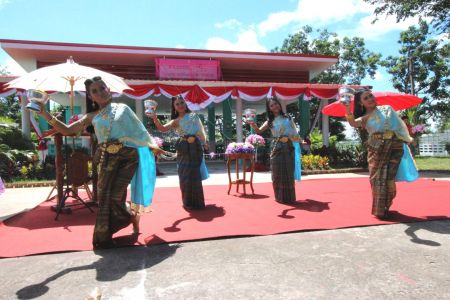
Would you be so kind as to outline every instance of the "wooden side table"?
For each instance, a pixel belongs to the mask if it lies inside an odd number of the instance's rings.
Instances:
[[[246,194],[246,184],[250,185],[252,192],[254,195],[253,182],[254,167],[255,161],[255,157],[254,153],[238,153],[236,154],[227,154],[227,168],[229,183],[228,194],[230,194],[230,191],[233,184],[236,184],[236,192],[239,192],[239,185],[242,184],[243,186],[244,194]],[[232,181],[231,176],[230,165],[234,159],[236,163],[235,167],[236,175],[236,180]],[[249,161],[251,166],[251,171],[250,180],[246,180],[246,161]],[[239,172],[240,174],[239,167],[239,160],[243,160],[243,179],[240,179]]]

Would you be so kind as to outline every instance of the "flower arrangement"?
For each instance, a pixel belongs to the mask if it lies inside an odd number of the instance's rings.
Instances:
[[[245,142],[251,144],[256,147],[263,146],[265,145],[265,139],[261,136],[257,134],[251,134],[246,138]]]
[[[161,138],[157,137],[153,137],[154,140],[157,146],[161,148],[163,146],[164,142],[165,141]]]
[[[412,127],[412,133],[416,135],[417,134],[421,134],[425,133],[426,129],[426,126],[423,124],[418,124]]]
[[[69,125],[80,120],[83,116],[83,114],[75,114],[77,115],[73,115],[69,120],[68,123]]]
[[[225,154],[239,154],[239,153],[243,154],[248,153],[254,153],[255,151],[255,147],[251,144],[246,142],[244,143],[237,143],[233,142],[229,144],[228,145],[226,149]]]

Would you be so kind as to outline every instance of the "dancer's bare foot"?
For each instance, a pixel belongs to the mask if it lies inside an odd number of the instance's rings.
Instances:
[[[132,234],[135,235],[139,235],[140,231],[139,225],[140,219],[140,215],[136,213],[132,216],[132,220],[133,230]]]

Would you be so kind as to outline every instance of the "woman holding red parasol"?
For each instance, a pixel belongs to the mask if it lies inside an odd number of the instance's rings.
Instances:
[[[389,209],[396,195],[396,191],[395,180],[404,151],[404,144],[413,142],[406,126],[394,109],[389,105],[383,105],[377,106],[377,100],[369,89],[364,89],[356,92],[354,96],[354,108],[352,114],[349,102],[341,101],[345,106],[347,120],[351,126],[363,128],[367,131],[369,135],[367,143],[368,154],[369,174],[372,192],[373,201],[372,206],[372,214],[380,219],[384,219],[388,217]]]

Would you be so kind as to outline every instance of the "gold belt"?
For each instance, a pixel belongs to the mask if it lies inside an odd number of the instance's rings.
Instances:
[[[122,143],[103,143],[101,146],[103,151],[105,151],[110,154],[116,154],[124,147]]]
[[[186,141],[190,144],[194,143],[196,139],[196,137],[194,136],[186,136],[188,137],[183,137],[182,140]]]
[[[392,139],[395,135],[393,131],[385,131],[387,132],[373,133],[371,136],[374,138],[381,139],[385,140]]]
[[[287,143],[289,140],[289,138],[285,136],[283,137],[276,138],[278,139],[276,140],[283,143]]]

